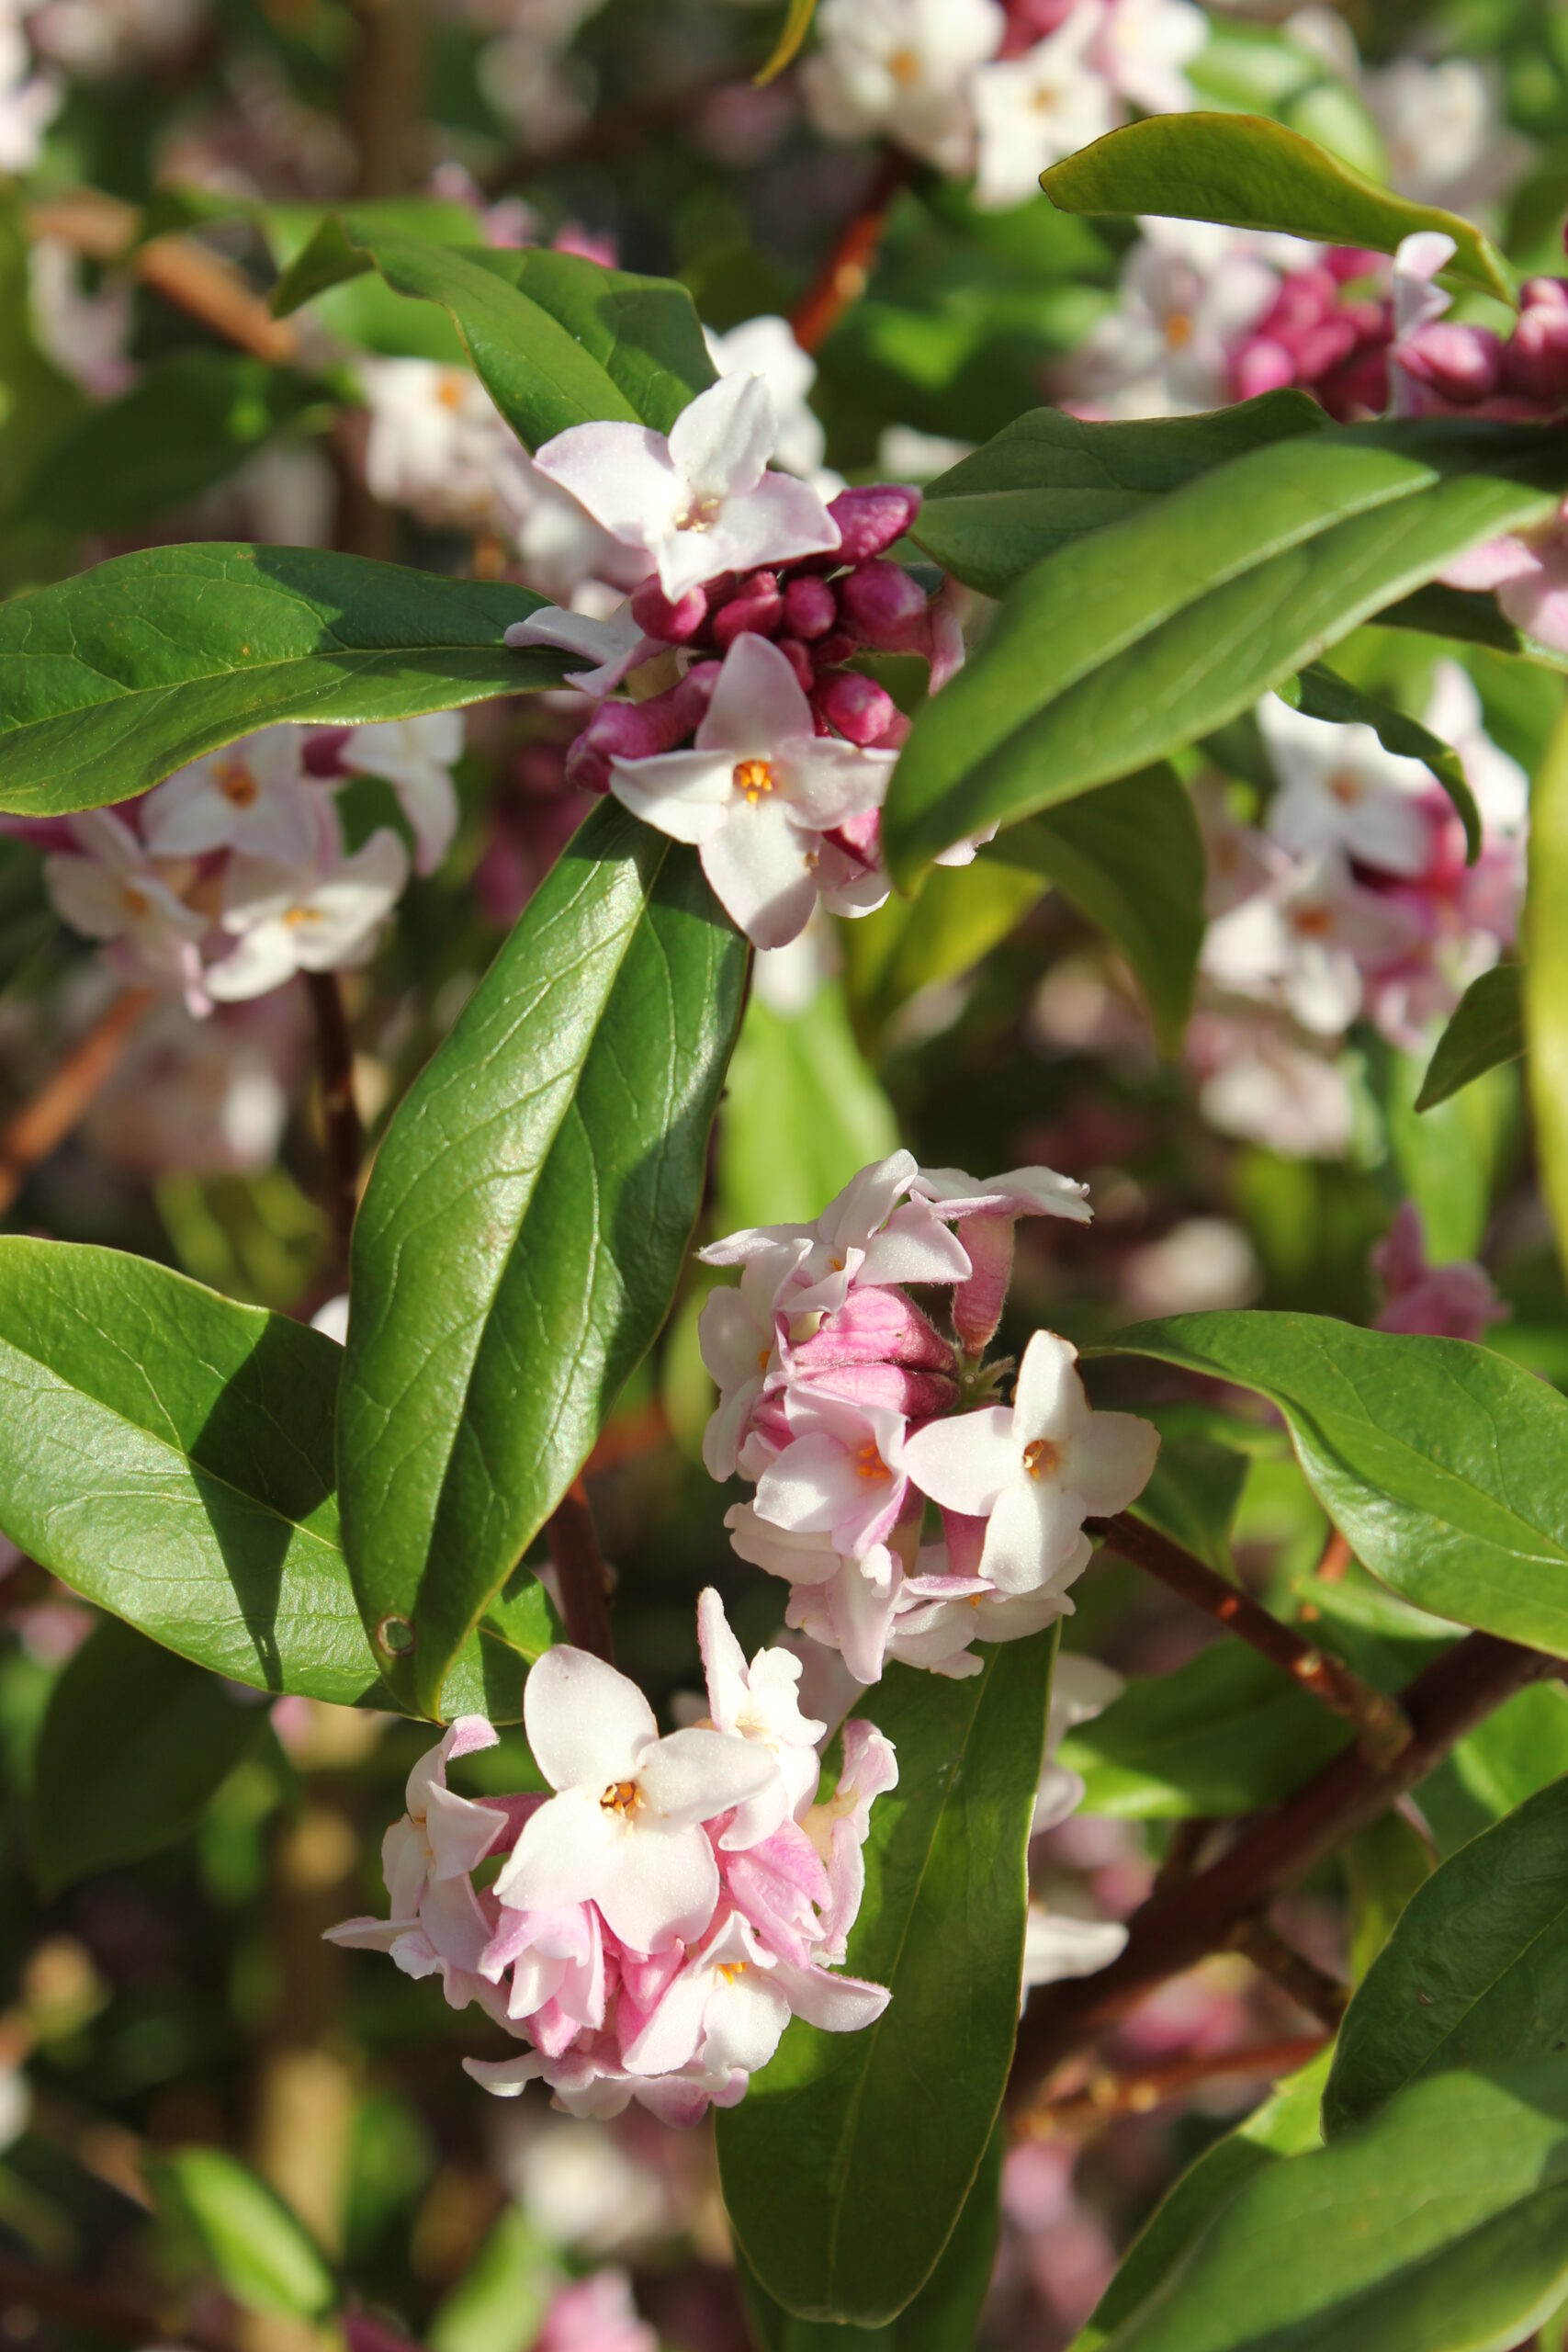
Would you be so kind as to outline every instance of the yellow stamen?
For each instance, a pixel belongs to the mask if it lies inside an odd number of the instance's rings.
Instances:
[[[749,758],[737,763],[733,769],[732,781],[734,787],[753,806],[776,787],[776,778],[773,764],[763,758]]]
[[[1058,1467],[1060,1460],[1059,1448],[1049,1440],[1040,1439],[1026,1445],[1023,1453],[1024,1467],[1031,1476],[1036,1478],[1051,1476]]]

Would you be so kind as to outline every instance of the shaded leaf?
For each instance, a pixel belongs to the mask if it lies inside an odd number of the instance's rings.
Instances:
[[[731,1063],[719,1129],[717,1229],[724,1231],[774,1222],[810,1222],[859,1170],[897,1149],[899,1136],[894,1110],[855,1042],[840,986],[830,981],[798,1012],[784,1012],[752,994]]]
[[[1309,718],[1338,724],[1359,724],[1371,728],[1385,750],[1394,755],[1413,758],[1425,764],[1450,797],[1465,829],[1468,862],[1473,864],[1481,850],[1482,820],[1458,753],[1421,723],[1361,691],[1320,664],[1311,664],[1278,690],[1282,700]]]
[[[1466,991],[1437,1045],[1414,1106],[1419,1114],[1437,1107],[1491,1069],[1520,1058],[1525,1050],[1521,967],[1503,964],[1478,978]]]
[[[1568,711],[1565,707],[1552,733],[1532,784],[1524,940],[1526,959],[1522,989],[1529,1094],[1534,1118],[1542,1190],[1552,1218],[1560,1258],[1568,1269]]]
[[[247,2310],[304,2319],[322,2318],[337,2301],[335,2282],[323,2256],[298,2220],[266,2183],[235,2158],[214,2147],[193,2147],[151,2159],[147,2171],[161,2211],[191,2239],[226,2292]]]

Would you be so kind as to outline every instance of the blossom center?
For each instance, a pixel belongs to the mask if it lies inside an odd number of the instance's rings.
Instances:
[[[1168,346],[1175,350],[1184,349],[1191,341],[1195,332],[1194,322],[1189,314],[1179,311],[1171,314],[1166,321],[1164,333]]]
[[[1355,805],[1361,797],[1361,786],[1359,779],[1348,771],[1339,771],[1328,779],[1327,788],[1332,797],[1341,805],[1348,808]]]
[[[299,928],[320,920],[319,910],[309,906],[296,905],[287,910],[281,919],[285,925],[290,928]]]
[[[243,761],[231,760],[220,763],[214,771],[214,779],[221,795],[236,808],[243,809],[253,806],[259,796],[259,788],[254,776]]]
[[[1299,935],[1304,938],[1322,938],[1330,934],[1333,929],[1334,920],[1331,909],[1320,905],[1303,907],[1296,910],[1292,917],[1292,925]]]
[[[150,901],[143,891],[132,885],[129,884],[122,887],[119,896],[121,909],[131,917],[139,917],[146,914],[150,908]]]
[[[753,808],[764,796],[776,789],[776,778],[773,763],[762,758],[750,758],[737,763],[732,773],[733,786]]]
[[[909,47],[903,47],[892,53],[887,60],[887,70],[894,82],[901,87],[908,88],[921,79],[921,62],[918,51]]]
[[[742,1962],[720,1963],[717,1972],[727,1982],[732,1984],[740,1976],[746,1973],[749,1963]]]
[[[1026,1445],[1023,1452],[1023,1465],[1030,1476],[1037,1479],[1054,1475],[1060,1463],[1060,1449],[1049,1439],[1038,1439]]]
[[[676,516],[674,525],[675,530],[701,535],[709,531],[719,515],[723,503],[722,497],[716,493],[694,498],[682,513]]]
[[[601,1809],[622,1815],[636,1808],[640,1802],[640,1795],[636,1780],[627,1779],[607,1784],[600,1799]]]
[[[852,1458],[858,1477],[867,1480],[884,1480],[890,1475],[874,1441],[869,1440],[856,1451]]]
[[[457,410],[462,405],[465,390],[464,379],[460,374],[454,371],[444,374],[437,388],[435,398],[439,404],[450,410]]]

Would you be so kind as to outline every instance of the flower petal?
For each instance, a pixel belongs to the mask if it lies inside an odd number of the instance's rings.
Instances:
[[[1020,1476],[1021,1445],[1014,1432],[1014,1414],[1005,1408],[989,1407],[931,1422],[905,1440],[903,1464],[916,1486],[943,1509],[979,1518],[990,1514],[1000,1492]]]
[[[645,1753],[637,1776],[646,1804],[671,1827],[681,1828],[712,1819],[736,1804],[763,1792],[776,1777],[778,1768],[770,1751],[759,1745],[719,1731],[692,1728],[668,1736]]]
[[[642,1952],[658,1952],[674,1940],[694,1943],[708,1927],[719,1894],[719,1875],[712,1847],[701,1827],[666,1828],[655,1823],[634,1828],[618,1841],[613,1864],[595,1899],[606,1924],[623,1942]]]
[[[524,1693],[525,1724],[530,1748],[547,1781],[556,1789],[583,1788],[595,1799],[609,1783],[635,1776],[641,1750],[658,1738],[657,1723],[648,1701],[635,1684],[604,1661],[563,1644],[547,1650],[528,1673]]]

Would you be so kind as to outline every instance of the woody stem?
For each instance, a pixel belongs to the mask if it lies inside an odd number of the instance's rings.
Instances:
[[[328,1168],[328,1203],[333,1236],[332,1272],[335,1283],[346,1282],[353,1227],[357,1205],[362,1148],[362,1130],[354,1091],[353,1045],[339,976],[331,972],[309,972],[304,975],[316,1027],[318,1069]]]
[[[568,1639],[572,1645],[613,1663],[615,1653],[608,1610],[608,1579],[585,1487],[578,1478],[545,1525],[545,1536],[558,1576]]]
[[[808,354],[818,350],[844,313],[865,291],[886,227],[894,200],[914,172],[910,159],[897,149],[886,149],[859,207],[840,232],[814,280],[792,313],[790,322],[798,345]]]
[[[131,1035],[154,1000],[154,990],[143,986],[124,989],[67,1052],[40,1090],[0,1128],[0,1216],[8,1211],[31,1172],[52,1154],[85,1114],[120,1061]]]

